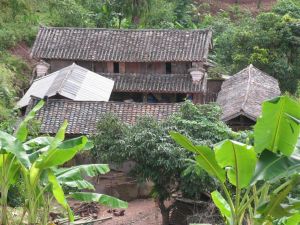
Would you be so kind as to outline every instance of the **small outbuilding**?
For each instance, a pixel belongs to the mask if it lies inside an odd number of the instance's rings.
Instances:
[[[274,78],[262,71],[252,65],[252,64],[247,67],[231,77],[227,80],[223,82],[222,86],[217,98],[217,103],[221,106],[223,113],[221,119],[225,122],[235,130],[242,130],[247,129],[255,124],[256,118],[260,115],[261,111],[261,107],[262,103],[266,100],[271,99],[281,94],[278,81]]]

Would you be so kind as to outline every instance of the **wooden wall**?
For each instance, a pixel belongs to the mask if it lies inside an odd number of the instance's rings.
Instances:
[[[226,122],[226,124],[230,126],[234,131],[251,130],[254,125],[255,125],[255,121],[252,120],[246,117],[241,115]]]
[[[107,63],[105,62],[96,62],[92,63],[94,64],[94,72],[99,73],[107,73],[108,71]]]
[[[165,63],[159,62],[147,63],[143,63],[127,62],[129,63],[125,63],[125,73],[131,73],[150,74],[165,74],[166,72],[166,68]]]
[[[49,60],[46,62],[50,64],[50,73],[51,73],[64,68],[72,64],[75,61],[67,60],[58,60],[53,59]]]
[[[212,93],[218,94],[221,89],[221,87],[223,83],[224,80],[222,79],[208,79],[207,82],[207,92]]]
[[[50,72],[54,72],[70,65],[74,62],[79,65],[97,73],[114,73],[114,62],[99,62],[83,61],[61,60],[52,59],[50,60],[46,60],[50,65]],[[158,74],[166,74],[166,62],[155,62],[147,63],[123,62],[119,62],[119,72],[122,73]],[[188,70],[191,66],[191,62],[171,62],[171,73],[176,74],[187,74]]]

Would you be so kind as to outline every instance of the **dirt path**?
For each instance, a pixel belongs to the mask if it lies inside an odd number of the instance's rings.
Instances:
[[[125,210],[125,214],[126,215],[117,217],[107,212],[108,209],[103,207],[101,208],[100,217],[104,217],[113,216],[113,219],[101,223],[97,223],[97,225],[152,225],[160,225],[161,223],[161,218],[159,209],[156,207],[154,201],[151,199],[139,199],[129,202],[129,207]]]

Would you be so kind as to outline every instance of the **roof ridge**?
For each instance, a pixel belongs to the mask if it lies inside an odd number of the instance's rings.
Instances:
[[[132,31],[137,32],[157,31],[173,31],[184,32],[189,31],[196,32],[198,31],[207,32],[211,31],[212,33],[212,29],[213,28],[209,27],[202,29],[177,29],[169,28],[157,29],[153,28],[147,29],[143,29],[125,28],[118,29],[116,28],[98,28],[80,27],[58,27],[44,26],[40,26],[39,30],[40,29],[49,29],[68,30],[102,30],[107,31],[132,32]]]
[[[139,73],[104,73],[101,72],[97,73],[97,74],[105,76],[146,76],[153,77],[170,76],[189,76],[189,74],[188,73],[182,74],[177,73],[167,74],[152,73],[148,74],[147,72],[147,74]]]
[[[247,67],[248,71],[248,78],[246,92],[245,98],[241,107],[241,110],[245,111],[244,108],[247,101],[249,97],[249,95],[250,85],[252,81],[251,77],[252,79],[251,74],[251,70],[253,67],[253,65],[251,64]]]
[[[58,101],[62,102],[66,102],[74,104],[80,104],[84,103],[89,104],[89,103],[106,104],[114,104],[119,105],[117,104],[128,105],[180,105],[184,103],[184,102],[166,103],[156,103],[132,102],[126,102],[108,101],[90,101],[82,100],[80,101],[76,100],[76,101],[69,99],[55,99],[51,98],[53,99],[47,99],[48,103],[53,102],[58,102]],[[36,99],[38,98],[36,97],[32,96]]]
[[[57,94],[61,94],[62,89],[63,91],[63,86],[64,86],[67,80],[73,71],[74,68],[76,64],[74,62],[73,64],[68,67],[70,67],[69,72],[68,70],[60,85],[57,90]]]
[[[252,64],[249,65],[252,65],[252,68],[257,70],[261,72],[264,76],[266,76],[271,79],[275,81],[278,81],[276,78],[267,73],[256,67]]]

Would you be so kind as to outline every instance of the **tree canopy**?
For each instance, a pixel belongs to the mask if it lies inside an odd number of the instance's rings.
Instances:
[[[119,163],[127,161],[137,162],[131,174],[141,180],[150,180],[154,182],[153,195],[158,201],[163,217],[166,218],[173,205],[166,207],[163,202],[170,198],[172,194],[181,191],[185,197],[197,198],[201,198],[201,193],[210,191],[215,185],[214,180],[209,178],[207,174],[192,170],[188,167],[190,163],[185,158],[191,158],[193,155],[185,151],[172,140],[169,135],[169,131],[174,130],[183,133],[192,139],[196,145],[212,145],[226,138],[243,138],[242,134],[238,134],[234,132],[222,122],[219,121],[220,113],[219,107],[213,104],[197,106],[188,101],[182,107],[180,112],[176,114],[166,121],[162,122],[158,122],[153,119],[148,117],[140,118],[136,124],[131,126],[121,123],[114,115],[107,115],[99,122],[97,134],[93,137],[95,146],[92,152],[93,158],[99,161]]]

